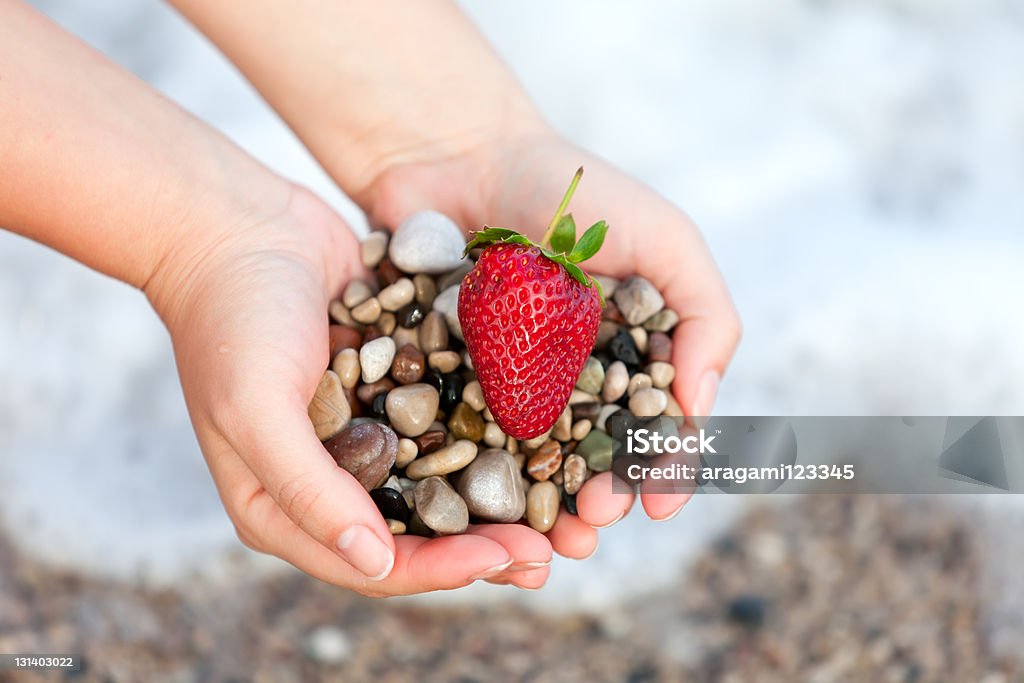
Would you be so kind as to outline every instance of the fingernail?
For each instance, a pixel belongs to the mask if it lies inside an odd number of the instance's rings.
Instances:
[[[691,413],[694,423],[698,428],[702,428],[706,423],[707,417],[711,414],[717,395],[720,379],[719,374],[713,370],[709,370],[704,373],[700,381],[691,406]]]
[[[670,514],[662,518],[652,518],[653,521],[658,522],[665,522],[670,520],[677,516],[681,511],[685,505],[685,503],[680,505],[677,509]]]
[[[599,542],[597,542],[594,547],[590,554],[584,557],[578,559],[578,561],[582,561],[587,560],[595,555],[599,547]]]
[[[356,569],[365,575],[371,580],[378,581],[387,577],[393,568],[395,559],[394,554],[388,546],[372,531],[367,526],[355,525],[345,530],[340,536],[337,542],[337,547],[342,557]]]
[[[596,525],[592,528],[598,529],[602,529],[607,528],[615,524],[622,519],[625,515],[627,511],[622,511],[616,518],[609,522],[603,525]]]
[[[512,562],[511,559],[506,562],[490,568],[471,577],[472,580],[481,580],[491,578],[503,572],[511,566]]]
[[[515,563],[508,567],[508,571],[526,571],[545,567],[549,565],[550,561],[535,561],[529,562]]]

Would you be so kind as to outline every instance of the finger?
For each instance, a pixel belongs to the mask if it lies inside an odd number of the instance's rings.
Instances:
[[[550,574],[550,566],[541,568],[525,571],[488,580],[488,582],[498,585],[512,585],[525,590],[539,590],[546,582]]]
[[[513,559],[513,563],[507,569],[506,574],[542,568],[550,563],[553,551],[551,543],[546,536],[525,525],[519,524],[490,524],[488,525],[474,525],[469,528],[468,533],[490,539],[502,545]]]
[[[634,501],[633,493],[613,491],[613,480],[614,474],[610,472],[604,472],[596,475],[587,481],[577,495],[576,503],[579,518],[588,525],[597,528],[604,528],[612,525],[624,517],[630,509]]]
[[[589,557],[596,551],[598,544],[598,533],[596,529],[577,517],[561,509],[554,525],[547,535],[555,551],[562,556],[574,559],[585,559]]]
[[[666,521],[677,515],[691,498],[696,489],[696,474],[700,464],[700,454],[683,452],[676,453],[666,453],[650,460],[649,464],[653,467],[665,471],[680,471],[694,473],[681,478],[643,478],[640,483],[640,497],[641,503],[649,518],[655,521]],[[683,425],[678,434],[681,438],[697,434],[697,430],[688,425]]]
[[[731,308],[714,317],[699,317],[685,318],[686,312],[682,312],[683,319],[675,331],[673,345],[673,364],[678,369],[673,385],[673,392],[685,415],[699,419],[696,426],[704,426],[703,418],[710,416],[716,400],[720,380],[738,344],[741,335],[739,319],[732,314]]]

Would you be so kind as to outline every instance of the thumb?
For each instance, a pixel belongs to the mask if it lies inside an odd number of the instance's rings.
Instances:
[[[251,416],[244,424],[229,425],[221,431],[285,514],[304,532],[336,554],[369,579],[378,580],[386,578],[394,567],[395,555],[394,540],[383,518],[364,488],[351,474],[339,467],[317,438],[301,397],[297,395],[288,400],[279,396],[268,399],[246,400],[247,405],[233,405],[232,414]]]

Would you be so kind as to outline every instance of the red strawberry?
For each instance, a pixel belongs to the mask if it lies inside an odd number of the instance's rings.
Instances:
[[[490,411],[504,432],[517,439],[531,439],[549,430],[561,414],[595,342],[604,300],[599,285],[576,264],[594,255],[603,242],[607,227],[604,220],[592,225],[576,243],[573,216],[563,215],[583,171],[579,169],[539,246],[511,229],[488,227],[475,234],[467,249],[486,244],[476,265],[464,278],[459,292],[458,313],[465,341]]]

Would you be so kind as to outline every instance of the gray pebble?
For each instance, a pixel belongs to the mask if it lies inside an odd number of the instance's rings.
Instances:
[[[616,401],[624,395],[628,387],[629,379],[628,371],[624,363],[620,361],[615,361],[609,367],[606,373],[602,391],[602,398],[607,403],[612,403]]]
[[[388,233],[383,231],[373,231],[361,242],[361,256],[363,264],[368,268],[374,268],[379,264],[387,250],[388,244]]]
[[[434,420],[439,406],[440,397],[435,387],[422,383],[397,387],[388,393],[385,402],[385,410],[388,418],[395,430],[404,437],[415,437],[424,433]]]
[[[458,491],[465,501],[471,514],[484,520],[499,523],[509,523],[518,521],[525,513],[526,499],[522,478],[513,456],[505,451],[492,448],[479,455],[461,474],[458,486]]]
[[[459,440],[428,455],[422,456],[413,461],[406,469],[406,476],[414,480],[451,473],[464,468],[472,462],[477,455],[478,449],[476,444],[467,440]]]
[[[470,272],[475,265],[473,260],[467,258],[461,262],[457,268],[451,271],[441,275],[437,279],[437,290],[440,292],[452,286],[461,284],[466,274]]]
[[[420,519],[428,527],[440,535],[460,534],[468,528],[469,514],[467,505],[445,478],[438,476],[431,476],[419,482],[414,490],[415,510]]]
[[[649,331],[668,332],[678,324],[680,320],[679,315],[673,310],[668,308],[664,308],[655,314],[644,322],[643,327]]]
[[[618,279],[609,276],[597,275],[593,278],[598,281],[601,286],[603,294],[606,300],[613,298],[616,290],[620,282]]]
[[[465,238],[457,225],[448,217],[436,211],[428,210],[415,213],[403,222],[395,231],[391,239],[388,252],[391,260],[400,270],[409,273],[421,273],[436,274],[452,270],[459,266],[465,246]]]
[[[638,276],[633,276],[620,284],[615,291],[614,299],[627,323],[631,325],[640,325],[664,307],[664,300],[657,288],[645,278]]]
[[[576,383],[576,388],[584,392],[597,395],[600,392],[604,382],[605,372],[601,363],[597,358],[590,356],[587,360]]]
[[[350,638],[341,629],[334,626],[324,626],[316,629],[306,638],[305,647],[306,653],[311,659],[320,664],[331,665],[341,664],[351,657],[353,648]]]
[[[379,337],[363,345],[359,351],[359,361],[364,383],[373,383],[383,378],[389,371],[396,352],[396,343],[391,337]]]

